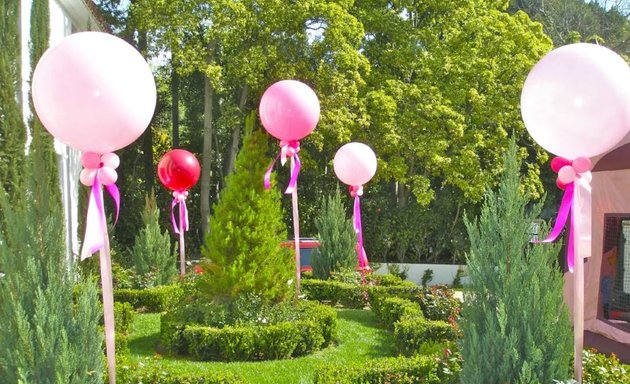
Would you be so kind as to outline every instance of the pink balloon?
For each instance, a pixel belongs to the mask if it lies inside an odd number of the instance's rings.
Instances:
[[[105,166],[100,169],[100,174],[99,172],[100,179],[103,185],[109,185],[114,184],[117,180],[117,172],[113,169],[109,167]]]
[[[92,152],[84,152],[81,156],[80,160],[83,167],[88,168],[99,168],[100,166],[101,161],[101,157],[99,154]]]
[[[344,145],[338,150],[334,157],[333,164],[335,173],[340,180],[347,185],[356,186],[362,185],[368,182],[375,175],[377,167],[377,160],[375,154],[371,148],[363,143],[353,142]]]
[[[567,165],[571,165],[571,161],[561,157],[554,157],[551,161],[550,165],[552,170],[557,173],[563,166]]]
[[[143,133],[152,118],[156,103],[156,88],[153,76],[147,62],[134,48],[123,40],[108,34],[97,32],[81,32],[66,37],[58,44],[48,49],[40,59],[34,71],[32,89],[34,106],[38,116],[48,131],[59,140],[70,146],[85,152],[108,153],[129,145]]]
[[[105,153],[101,158],[102,161],[104,166],[111,167],[109,168],[116,169],[120,164],[120,158],[114,153]]]
[[[573,167],[569,166],[564,166],[559,170],[557,180],[564,184],[568,184],[574,181],[577,175]]]
[[[591,170],[592,168],[592,163],[590,159],[585,157],[579,157],[572,161],[572,166],[578,174],[579,173],[583,173]]]
[[[566,184],[562,183],[560,180],[556,179],[556,185],[559,189],[564,190],[566,189]]]
[[[84,185],[87,186],[92,186],[96,173],[97,169],[91,168],[84,168],[80,173],[79,178],[80,182]]]
[[[557,155],[570,159],[574,159],[580,156],[591,157],[605,152],[613,147],[627,134],[630,127],[630,69],[624,60],[614,52],[599,45],[581,43],[564,46],[551,51],[536,64],[526,79],[521,96],[521,110],[524,123],[532,138],[545,149]]]
[[[280,140],[292,141],[302,139],[311,133],[318,123],[320,112],[320,106],[318,98],[312,89],[305,84],[294,80],[282,80],[271,85],[264,93],[260,101],[259,110],[261,121],[266,130],[273,136]]]

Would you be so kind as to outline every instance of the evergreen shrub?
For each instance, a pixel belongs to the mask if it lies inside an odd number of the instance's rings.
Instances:
[[[281,248],[281,242],[286,239],[287,233],[283,218],[280,191],[276,188],[265,190],[261,178],[267,168],[269,160],[267,154],[269,148],[267,135],[258,130],[245,137],[243,146],[236,159],[235,171],[226,177],[226,187],[221,192],[219,200],[214,207],[202,255],[205,260],[201,265],[204,271],[199,278],[199,291],[204,301],[228,302],[246,293],[258,294],[267,302],[278,302],[290,296],[293,289],[292,283],[294,264],[290,250]]]
[[[160,227],[159,212],[156,201],[155,194],[152,192],[145,196],[145,206],[142,215],[144,226],[136,237],[134,245],[130,251],[131,257],[133,261],[133,269],[137,277],[135,282],[136,288],[142,288],[163,285],[171,283],[177,274],[176,262],[176,258],[171,245],[170,236],[167,231],[162,231]]]
[[[419,353],[425,343],[439,343],[452,341],[456,341],[458,337],[456,330],[451,324],[441,321],[433,321],[427,320],[422,317],[410,316],[405,315],[393,324],[395,342],[399,352],[407,356],[411,356]]]
[[[424,319],[422,311],[419,305],[407,299],[396,297],[386,297],[382,302],[380,306],[381,310],[378,316],[381,322],[390,328],[394,328],[394,324],[404,316],[409,318],[420,319]]]
[[[331,273],[346,270],[354,270],[357,266],[357,257],[356,253],[357,235],[354,229],[352,221],[347,216],[345,207],[343,203],[339,189],[337,189],[334,195],[322,198],[319,214],[315,219],[315,223],[318,233],[318,237],[320,244],[313,252],[312,259],[313,275],[319,279],[326,280],[330,278]]]
[[[486,193],[479,217],[474,220],[465,219],[471,246],[466,258],[471,282],[466,291],[460,325],[463,332],[462,351],[464,363],[461,376],[463,384],[511,383],[547,383],[568,378],[572,347],[572,331],[563,297],[563,274],[557,262],[559,251],[558,244],[531,244],[530,224],[539,217],[543,203],[534,204],[523,194],[520,173],[521,165],[516,144],[512,139],[504,157],[504,172],[498,191]]]
[[[114,290],[114,299],[116,302],[129,303],[136,311],[153,313],[166,311],[176,306],[182,298],[184,291],[180,285],[167,285],[150,288],[142,289],[118,289]]]
[[[594,350],[583,350],[583,365],[584,369],[583,380],[584,384],[595,384],[599,383],[614,384],[623,384],[630,383],[630,366],[620,362],[615,354],[608,356],[598,353]]]

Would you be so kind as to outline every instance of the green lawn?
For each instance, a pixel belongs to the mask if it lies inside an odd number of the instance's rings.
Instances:
[[[333,363],[359,364],[370,359],[395,355],[394,342],[391,333],[378,324],[375,316],[371,311],[346,309],[337,310],[339,321],[339,340],[338,344],[311,355],[289,360],[258,362],[236,362],[232,363],[202,362],[178,359],[168,356],[162,356],[160,361],[162,369],[195,374],[200,374],[211,371],[226,371],[237,373],[251,383],[270,384],[281,384],[312,383],[314,370],[320,366]],[[129,340],[132,359],[142,359],[155,356],[155,348],[159,340],[159,329],[160,325],[159,314],[138,314],[136,318]]]

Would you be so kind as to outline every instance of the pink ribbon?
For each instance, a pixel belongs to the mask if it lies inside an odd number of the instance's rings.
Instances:
[[[100,170],[97,170],[91,190],[86,221],[86,229],[84,239],[82,245],[81,260],[88,258],[93,254],[102,249],[105,242],[106,226],[102,188],[102,184],[100,180]],[[116,184],[110,184],[105,187],[115,203],[116,212],[115,223],[117,222],[119,216],[120,206],[120,194]]]
[[[184,191],[180,192],[176,191],[172,193],[174,197],[172,201],[171,208],[171,218],[173,229],[176,234],[180,234],[180,228],[182,232],[184,231],[188,231],[189,227],[188,212],[186,204],[186,199],[188,195],[188,191]],[[175,206],[179,204],[179,225],[177,224],[174,213]]]
[[[535,243],[547,243],[554,242],[558,238],[566,224],[574,200],[574,183],[566,184],[566,189],[565,189],[554,225],[551,231],[545,239],[541,241],[535,241]],[[575,263],[574,244],[572,235],[574,231],[573,226],[575,221],[571,220],[569,227],[569,232],[567,248],[567,263],[569,271],[573,272]]]
[[[281,148],[280,152],[266,171],[264,177],[264,183],[265,189],[269,189],[271,185],[271,173],[278,159],[280,158],[282,166],[286,164],[287,158],[292,158],[294,161],[294,166],[291,171],[290,181],[286,190],[285,189],[285,194],[291,194],[297,187],[297,180],[301,167],[301,162],[298,155],[300,149],[299,145],[299,141],[286,141],[282,140],[280,143]]]
[[[106,350],[108,364],[109,384],[115,384],[116,380],[115,349],[115,330],[113,300],[113,290],[111,266],[111,257],[107,232],[107,223],[104,208],[101,174],[103,171],[107,181],[105,187],[115,203],[116,213],[115,223],[118,219],[120,210],[120,194],[115,182],[117,176],[114,170],[117,164],[112,167],[106,166],[102,161],[95,167],[87,167],[81,172],[91,176],[82,178],[81,182],[85,184],[91,182],[91,190],[86,221],[86,231],[82,245],[81,260],[85,259],[100,250],[101,285],[102,291],[104,318]],[[115,157],[117,162],[117,157],[111,153],[102,157]],[[86,153],[82,159],[85,165]]]
[[[354,196],[354,229],[357,234],[357,254],[360,271],[365,271],[370,269],[366,253],[363,245],[362,226],[361,220],[360,197],[363,193],[363,189],[362,186],[350,186],[350,193],[353,198]]]

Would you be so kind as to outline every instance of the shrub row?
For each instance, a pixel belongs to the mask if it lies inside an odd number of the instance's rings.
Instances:
[[[174,372],[164,369],[154,362],[148,362],[148,364],[134,362],[132,363],[123,359],[117,362],[117,383],[122,384],[145,384],[149,383],[154,384],[245,384],[246,382],[240,376],[226,372],[210,372],[202,374]]]
[[[130,304],[136,310],[142,312],[164,312],[174,307],[182,298],[184,292],[181,286],[177,285],[168,285],[142,289],[118,289],[114,291],[114,300],[117,302],[125,302]]]
[[[372,310],[379,318],[382,318],[382,301],[391,297],[395,297],[412,300],[423,293],[423,288],[411,283],[407,284],[392,286],[377,286],[369,287],[368,292],[369,303]]]
[[[444,285],[435,285],[430,287],[425,288],[423,292],[414,297],[414,301],[417,301],[421,306],[426,319],[448,321],[458,316],[461,310],[461,301],[454,297],[452,289]]]
[[[302,281],[302,288],[308,299],[336,305],[340,305],[350,308],[364,308],[368,303],[365,302],[366,287],[359,284],[354,284],[331,280],[306,279]],[[406,298],[411,298],[422,293],[424,289],[411,282],[403,281],[396,277],[387,277],[391,275],[376,275],[382,277],[369,277],[368,282],[384,284],[382,285],[367,285],[367,292],[370,305],[374,308],[373,297],[381,298],[394,296]]]
[[[302,281],[302,289],[306,296],[310,300],[314,300],[335,305],[341,305],[348,308],[363,308],[367,304],[364,299],[365,295],[365,287],[360,285],[328,280],[308,279]]]
[[[366,364],[353,366],[343,365],[331,365],[318,368],[315,373],[314,384],[413,384],[439,384],[444,382],[440,376],[439,368],[440,368],[439,360],[432,356],[418,356],[411,358],[402,358],[404,357],[380,359],[370,361]]]
[[[167,351],[183,354],[189,354],[200,360],[210,360],[233,361],[279,359],[307,354],[320,349],[330,344],[336,337],[337,323],[336,312],[332,309],[317,303],[301,302],[296,309],[299,314],[297,318],[293,320],[264,325],[227,325],[221,328],[205,326],[199,324],[183,323],[176,312],[163,314],[161,320],[161,344]]]
[[[398,297],[385,297],[379,305],[379,312],[378,316],[381,322],[390,328],[394,329],[394,324],[400,320],[403,316],[410,319],[414,319],[425,320],[420,306],[418,304],[406,299]]]

